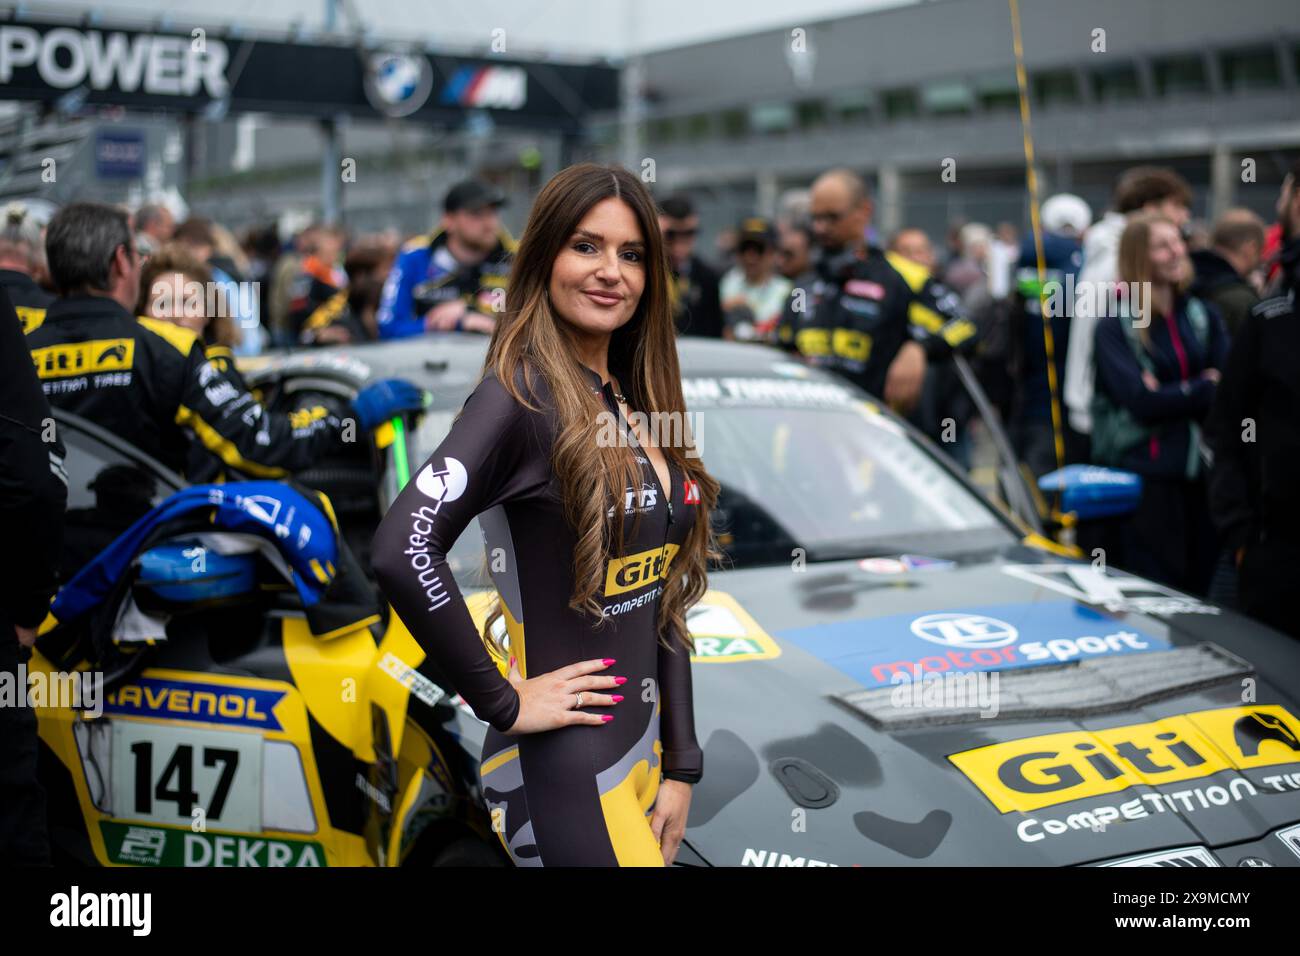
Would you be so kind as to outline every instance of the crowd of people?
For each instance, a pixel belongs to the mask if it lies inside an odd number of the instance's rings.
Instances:
[[[830,169],[785,203],[778,218],[751,214],[718,236],[717,256],[703,255],[699,212],[686,194],[656,200],[678,334],[771,344],[842,375],[906,415],[959,462],[969,465],[974,406],[947,356],[963,353],[977,373],[1025,470],[1037,478],[1067,463],[1093,463],[1138,473],[1145,486],[1135,515],[1076,529],[1084,551],[1162,583],[1241,608],[1294,634],[1296,627],[1282,612],[1279,567],[1294,566],[1296,510],[1285,491],[1297,460],[1295,384],[1287,365],[1292,324],[1271,317],[1289,313],[1300,240],[1300,187],[1295,169],[1286,179],[1271,226],[1246,209],[1231,209],[1203,228],[1191,228],[1192,188],[1172,169],[1141,165],[1119,176],[1110,208],[1098,217],[1077,195],[1055,194],[1041,205],[1039,239],[1009,223],[954,222],[938,252],[925,231],[908,225],[885,237],[873,226],[874,202],[864,178],[848,168]],[[42,223],[19,202],[7,206],[0,224],[0,287],[15,306],[48,401],[101,422],[193,480],[293,473],[339,437],[340,420],[323,409],[301,409],[285,417],[264,413],[239,375],[234,359],[269,349],[399,339],[439,331],[491,333],[504,304],[516,242],[502,223],[503,192],[472,179],[450,188],[434,229],[404,241],[395,230],[350,236],[339,226],[314,222],[282,242],[274,226],[248,229],[240,236],[207,218],[178,219],[162,204],[127,210],[76,202]],[[77,378],[39,368],[66,344],[110,328],[136,351],[131,372]],[[370,422],[412,397],[413,389],[391,383],[357,400]]]
[[[1272,225],[1245,209],[1230,209],[1203,229],[1189,228],[1194,192],[1176,171],[1147,165],[1125,171],[1100,219],[1077,195],[1056,194],[1038,209],[1041,231],[1019,239],[1012,224],[957,223],[938,256],[924,230],[909,227],[883,238],[872,225],[874,206],[866,181],[850,168],[828,169],[777,219],[748,215],[724,235],[722,269],[699,253],[700,217],[688,196],[666,196],[641,211],[659,219],[655,262],[677,334],[770,344],[844,377],[893,406],[962,461],[973,408],[948,359],[959,354],[975,368],[1025,468],[1038,477],[1066,463],[1091,463],[1137,473],[1144,485],[1134,514],[1077,528],[1083,551],[1161,583],[1229,605],[1297,637],[1300,627],[1283,602],[1291,573],[1300,566],[1300,512],[1293,492],[1300,469],[1300,321],[1294,300],[1300,280],[1300,170],[1298,163],[1283,182]],[[350,237],[334,224],[310,224],[283,245],[274,229],[253,229],[239,239],[220,224],[149,205],[134,211],[94,202],[71,202],[43,223],[21,202],[0,211],[0,404],[0,519],[27,547],[4,549],[0,612],[17,641],[0,641],[0,669],[14,672],[32,645],[60,575],[59,552],[68,491],[62,442],[47,428],[54,406],[96,423],[193,481],[288,476],[312,463],[354,423],[364,430],[424,405],[423,392],[397,378],[366,386],[343,413],[317,406],[277,412],[263,406],[241,377],[235,359],[274,347],[325,346],[454,331],[492,333],[508,290],[532,312],[553,307],[537,276],[510,279],[517,244],[499,219],[505,196],[485,182],[466,181],[448,191],[437,228],[403,243],[391,232]],[[35,755],[34,719],[27,709],[2,708],[8,750],[0,756],[0,787],[27,794]],[[18,856],[43,859],[41,832],[0,833]],[[584,233],[572,239],[575,283],[587,274]],[[7,820],[40,816],[34,804],[14,807]]]
[[[674,279],[679,333],[774,344],[845,376],[898,409],[967,466],[974,406],[946,356],[965,354],[1002,420],[1016,456],[1035,479],[1068,464],[1097,464],[1138,474],[1144,485],[1136,510],[1121,519],[1081,523],[1075,531],[1085,554],[1183,591],[1233,606],[1288,633],[1300,634],[1300,625],[1283,609],[1284,579],[1300,565],[1300,511],[1289,493],[1300,465],[1300,396],[1293,371],[1297,349],[1294,292],[1300,276],[1300,171],[1298,163],[1284,180],[1272,224],[1246,208],[1229,208],[1211,223],[1194,222],[1192,186],[1173,169],[1148,165],[1127,169],[1115,182],[1111,207],[1097,218],[1085,200],[1067,192],[1048,197],[1039,210],[1039,236],[1008,223],[955,222],[939,255],[924,230],[907,226],[884,238],[872,227],[873,203],[864,180],[848,168],[827,171],[775,221],[752,215],[719,236],[718,269],[696,251],[700,217],[684,195],[660,201],[660,221]]]

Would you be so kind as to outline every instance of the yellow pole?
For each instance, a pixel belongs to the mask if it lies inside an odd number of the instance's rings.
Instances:
[[[1036,254],[1041,316],[1043,327],[1057,468],[1064,466],[1064,437],[1054,355],[1054,341],[1051,324],[1043,293],[1045,278],[1045,265],[1039,209],[1040,205],[1034,157],[1026,74],[1024,64],[1018,0],[1009,0],[1013,32],[1013,42],[1022,126],[1022,133],[1027,173],[1027,184],[1030,195],[1030,214]]]

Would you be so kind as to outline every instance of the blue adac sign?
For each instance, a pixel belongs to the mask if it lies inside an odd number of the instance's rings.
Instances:
[[[105,714],[220,724],[271,731],[282,731],[282,725],[274,713],[275,706],[285,697],[285,692],[268,688],[252,688],[205,682],[163,678],[141,677],[132,683],[117,688],[109,694],[104,707]]]
[[[143,177],[145,170],[145,137],[142,130],[101,130],[96,133],[95,146],[95,167],[97,177],[101,179],[138,179]]]
[[[1065,663],[1095,657],[1149,652],[1170,649],[1169,641],[1141,630],[1130,622],[1120,623],[1094,610],[1067,600],[978,606],[920,614],[906,614],[788,630],[777,634],[779,638],[802,648],[869,688],[889,686],[933,673],[1007,670]]]

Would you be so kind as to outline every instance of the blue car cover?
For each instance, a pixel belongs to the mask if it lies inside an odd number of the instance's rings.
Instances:
[[[62,626],[105,604],[107,599],[127,578],[132,561],[165,534],[189,530],[223,531],[258,535],[273,544],[290,569],[293,583],[303,603],[312,632],[322,638],[378,621],[378,602],[339,535],[328,500],[323,494],[279,481],[250,481],[191,486],[170,496],[140,518],[64,585],[51,606],[51,614]]]

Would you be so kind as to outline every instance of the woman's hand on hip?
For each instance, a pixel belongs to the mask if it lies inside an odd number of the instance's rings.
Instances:
[[[615,705],[623,699],[622,695],[612,695],[604,692],[625,683],[627,678],[595,673],[606,669],[616,661],[611,658],[582,661],[525,680],[518,670],[516,659],[512,657],[508,678],[520,697],[519,711],[515,722],[506,733],[512,735],[541,732],[575,724],[601,725],[613,720],[613,715],[593,708],[607,708]]]
[[[651,827],[663,855],[665,866],[672,865],[684,836],[691,797],[692,786],[682,781],[665,779],[660,784],[656,798]]]

